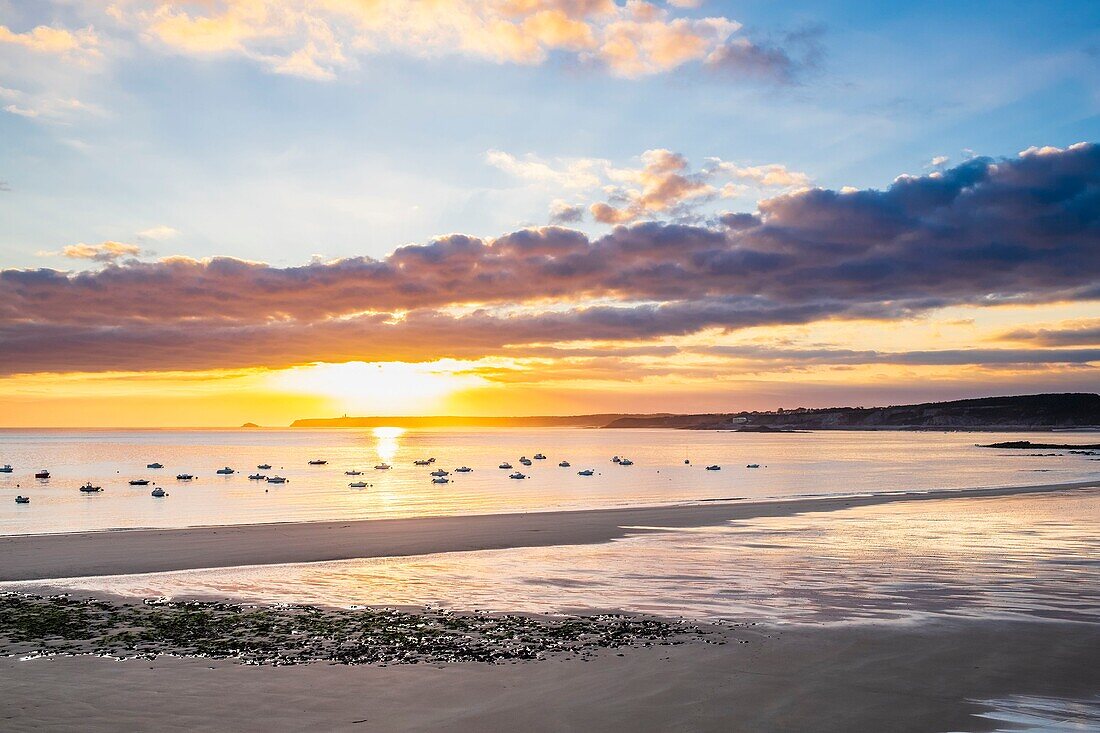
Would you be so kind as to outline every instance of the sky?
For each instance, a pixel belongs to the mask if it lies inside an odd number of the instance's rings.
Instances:
[[[0,0],[0,426],[127,426],[284,425],[296,418],[345,414],[569,414],[595,412],[692,412],[882,404],[1044,391],[1098,391],[1100,349],[1100,4],[1093,2],[772,2],[561,0],[115,0]]]

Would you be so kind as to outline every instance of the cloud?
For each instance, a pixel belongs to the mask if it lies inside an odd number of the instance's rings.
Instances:
[[[943,155],[933,156],[929,163],[929,167],[939,167],[947,164],[950,160],[949,156]]]
[[[487,153],[487,162],[519,179],[544,186],[576,191],[590,199],[598,196],[607,200],[592,203],[587,207],[596,222],[607,224],[622,224],[642,219],[663,217],[684,220],[698,219],[698,207],[719,198],[737,198],[750,190],[782,189],[793,190],[809,186],[812,180],[806,173],[790,170],[782,164],[750,165],[744,166],[710,157],[698,171],[694,171],[684,155],[665,149],[650,149],[640,156],[640,167],[616,167],[607,159],[585,158],[570,158],[547,161],[530,154],[522,158],[494,149]],[[562,218],[555,213],[556,201],[551,210],[551,223],[570,223],[582,220],[582,209],[577,203],[570,204],[567,213],[573,218]]]
[[[66,258],[82,260],[90,260],[98,262],[113,262],[123,257],[140,255],[141,250],[138,246],[109,240],[99,244],[89,245],[91,244],[80,243],[63,247],[59,253],[45,252],[40,252],[40,256],[54,256],[58,254]]]
[[[0,180],[0,192],[9,192],[12,190],[9,183],[3,180]]]
[[[0,44],[9,44],[21,47],[37,53],[58,55],[78,59],[84,59],[99,55],[99,38],[91,27],[74,31],[42,25],[21,33],[12,31],[8,26],[0,25]]]
[[[76,117],[89,115],[102,116],[106,113],[96,105],[86,103],[74,98],[66,98],[45,94],[33,94],[12,88],[0,87],[0,99],[12,102],[3,107],[4,111],[22,117],[43,122],[66,123]]]
[[[571,204],[561,200],[555,200],[551,206],[549,219],[551,224],[560,225],[579,223],[584,220],[585,210],[583,206]]]
[[[727,77],[767,82],[780,85],[798,84],[806,72],[817,67],[822,55],[820,39],[822,32],[820,28],[810,28],[787,34],[781,44],[755,42],[743,37],[735,38],[716,47],[705,59],[706,66],[713,71]]]
[[[716,329],[728,331],[757,326],[812,323],[832,319],[902,319],[945,306],[1100,300],[1100,145],[1078,144],[1057,151],[999,160],[978,158],[930,175],[901,177],[884,190],[865,189],[844,193],[814,187],[763,200],[755,214],[732,215],[713,226],[650,222],[617,227],[597,239],[563,227],[524,229],[491,240],[457,234],[399,248],[384,259],[353,258],[285,268],[227,258],[118,262],[94,271],[0,270],[0,373],[122,369],[202,369],[352,360],[376,361],[474,358],[529,344],[564,344],[580,341],[643,341]],[[676,160],[656,155],[665,167],[679,170]]]
[[[536,65],[556,55],[601,67],[619,77],[634,78],[667,72],[690,63],[709,62],[740,29],[740,23],[722,16],[689,17],[682,12],[698,6],[697,0],[678,0],[663,6],[640,0],[496,0],[304,0],[292,4],[279,0],[224,0],[208,3],[184,3],[165,0],[120,0],[108,11],[115,21],[137,28],[148,42],[179,53],[202,56],[236,55],[249,58],[273,72],[321,80],[331,79],[373,54],[392,52],[429,56],[458,54],[498,63]]]
[[[161,241],[173,238],[180,235],[180,231],[172,227],[165,225],[159,225],[137,232],[137,236],[142,239],[149,239]]]
[[[1068,324],[1058,328],[1018,329],[1000,334],[993,340],[1015,342],[1025,342],[1044,347],[1054,347],[1088,345],[1092,346],[1100,345],[1100,319],[1094,319],[1072,324]]]

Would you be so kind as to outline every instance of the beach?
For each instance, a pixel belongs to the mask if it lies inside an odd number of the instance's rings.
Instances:
[[[990,707],[977,702],[1021,693],[1065,699],[1089,698],[1100,688],[1100,668],[1094,663],[1100,646],[1100,629],[1090,625],[947,622],[915,626],[861,625],[820,628],[738,629],[729,635],[749,643],[719,645],[699,643],[601,653],[589,661],[557,660],[501,665],[487,664],[368,666],[318,664],[284,667],[246,666],[226,661],[166,658],[117,661],[93,657],[39,659],[31,661],[0,660],[0,725],[6,730],[302,730],[605,731],[629,729],[639,731],[896,731],[900,733],[994,730],[994,723],[973,716]]]
[[[157,634],[126,647],[109,627],[64,653],[49,650],[52,641],[6,644],[0,663],[0,717],[6,730],[300,730],[586,730],[903,731],[1006,731],[996,719],[997,709],[1033,699],[1059,716],[1098,724],[1100,629],[1088,611],[1049,614],[1050,602],[1022,585],[1015,593],[1032,599],[1011,611],[945,606],[932,585],[898,596],[905,612],[885,622],[835,612],[818,622],[794,622],[760,612],[717,621],[627,615],[645,626],[607,636],[597,625],[619,622],[587,610],[574,618],[598,631],[577,636],[580,646],[554,642],[557,623],[572,624],[569,617],[484,615],[456,602],[449,611],[414,607],[382,611],[284,606],[195,606],[235,618],[241,613],[305,613],[337,620],[337,628],[367,628],[345,614],[366,613],[378,629],[425,628],[430,644],[411,654],[367,640],[341,642],[326,625],[311,633],[345,651],[334,654],[316,646],[304,657],[280,647],[236,656]],[[141,626],[121,610],[154,620],[170,608],[94,591],[95,577],[130,573],[155,587],[160,571],[271,563],[306,563],[376,556],[411,562],[419,554],[463,558],[488,550],[523,553],[523,548],[602,547],[630,536],[655,537],[717,525],[759,522],[769,532],[796,519],[810,526],[865,514],[875,523],[895,512],[906,522],[928,509],[937,517],[987,506],[1018,512],[1022,502],[1093,501],[1098,483],[1078,483],[757,502],[717,501],[685,505],[563,512],[9,536],[0,545],[9,591],[72,594],[69,600],[35,600],[31,603],[101,603],[120,629]],[[442,619],[464,639],[493,638],[488,658],[481,646],[453,645],[430,631]],[[190,595],[211,603],[210,593],[177,592],[196,585],[186,574],[173,582],[183,613]],[[267,578],[310,565],[269,566]],[[351,648],[368,650],[363,660],[347,657]],[[524,646],[508,645],[517,632],[522,627]],[[239,602],[229,593],[217,601]]]
[[[702,526],[735,520],[904,502],[933,501],[948,498],[995,497],[1092,489],[1097,481],[1062,484],[753,502],[717,501],[686,505],[563,512],[548,512],[335,522],[278,523],[208,527],[0,536],[0,553],[4,558],[0,581],[160,572],[186,569],[308,562],[522,547],[604,542],[649,528]]]

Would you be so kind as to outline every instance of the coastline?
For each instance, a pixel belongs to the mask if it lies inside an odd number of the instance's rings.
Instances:
[[[990,498],[1023,494],[1096,489],[1100,480],[1069,483],[990,488],[932,490],[917,492],[754,501],[717,500],[688,504],[587,510],[386,519],[212,526],[177,529],[140,529],[58,534],[0,536],[0,581],[30,581],[74,577],[133,574],[209,568],[315,562],[377,557],[410,556],[449,552],[605,542],[634,533],[719,524],[733,520],[793,515],[891,503],[960,498]]]

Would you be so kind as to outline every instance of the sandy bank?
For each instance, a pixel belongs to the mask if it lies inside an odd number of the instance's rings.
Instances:
[[[444,552],[603,542],[648,528],[701,526],[733,520],[830,511],[851,507],[962,497],[994,497],[1030,493],[1095,489],[1100,481],[1067,484],[940,491],[903,494],[752,502],[718,501],[684,505],[580,511],[300,523],[242,525],[178,529],[121,531],[0,537],[0,580],[31,580],[51,578],[142,573],[217,567],[323,561],[373,557],[418,555]]]
[[[731,638],[749,643],[703,644],[608,651],[587,662],[576,659],[499,665],[473,664],[446,665],[254,667],[223,661],[166,658],[120,662],[92,657],[27,660],[0,659],[0,726],[7,730],[132,730],[611,731],[893,731],[897,733],[989,729],[989,724],[971,716],[983,708],[968,701],[1020,694],[1081,698],[1100,688],[1100,627],[1080,624],[946,621],[916,626],[866,625],[846,627],[730,630]]]

